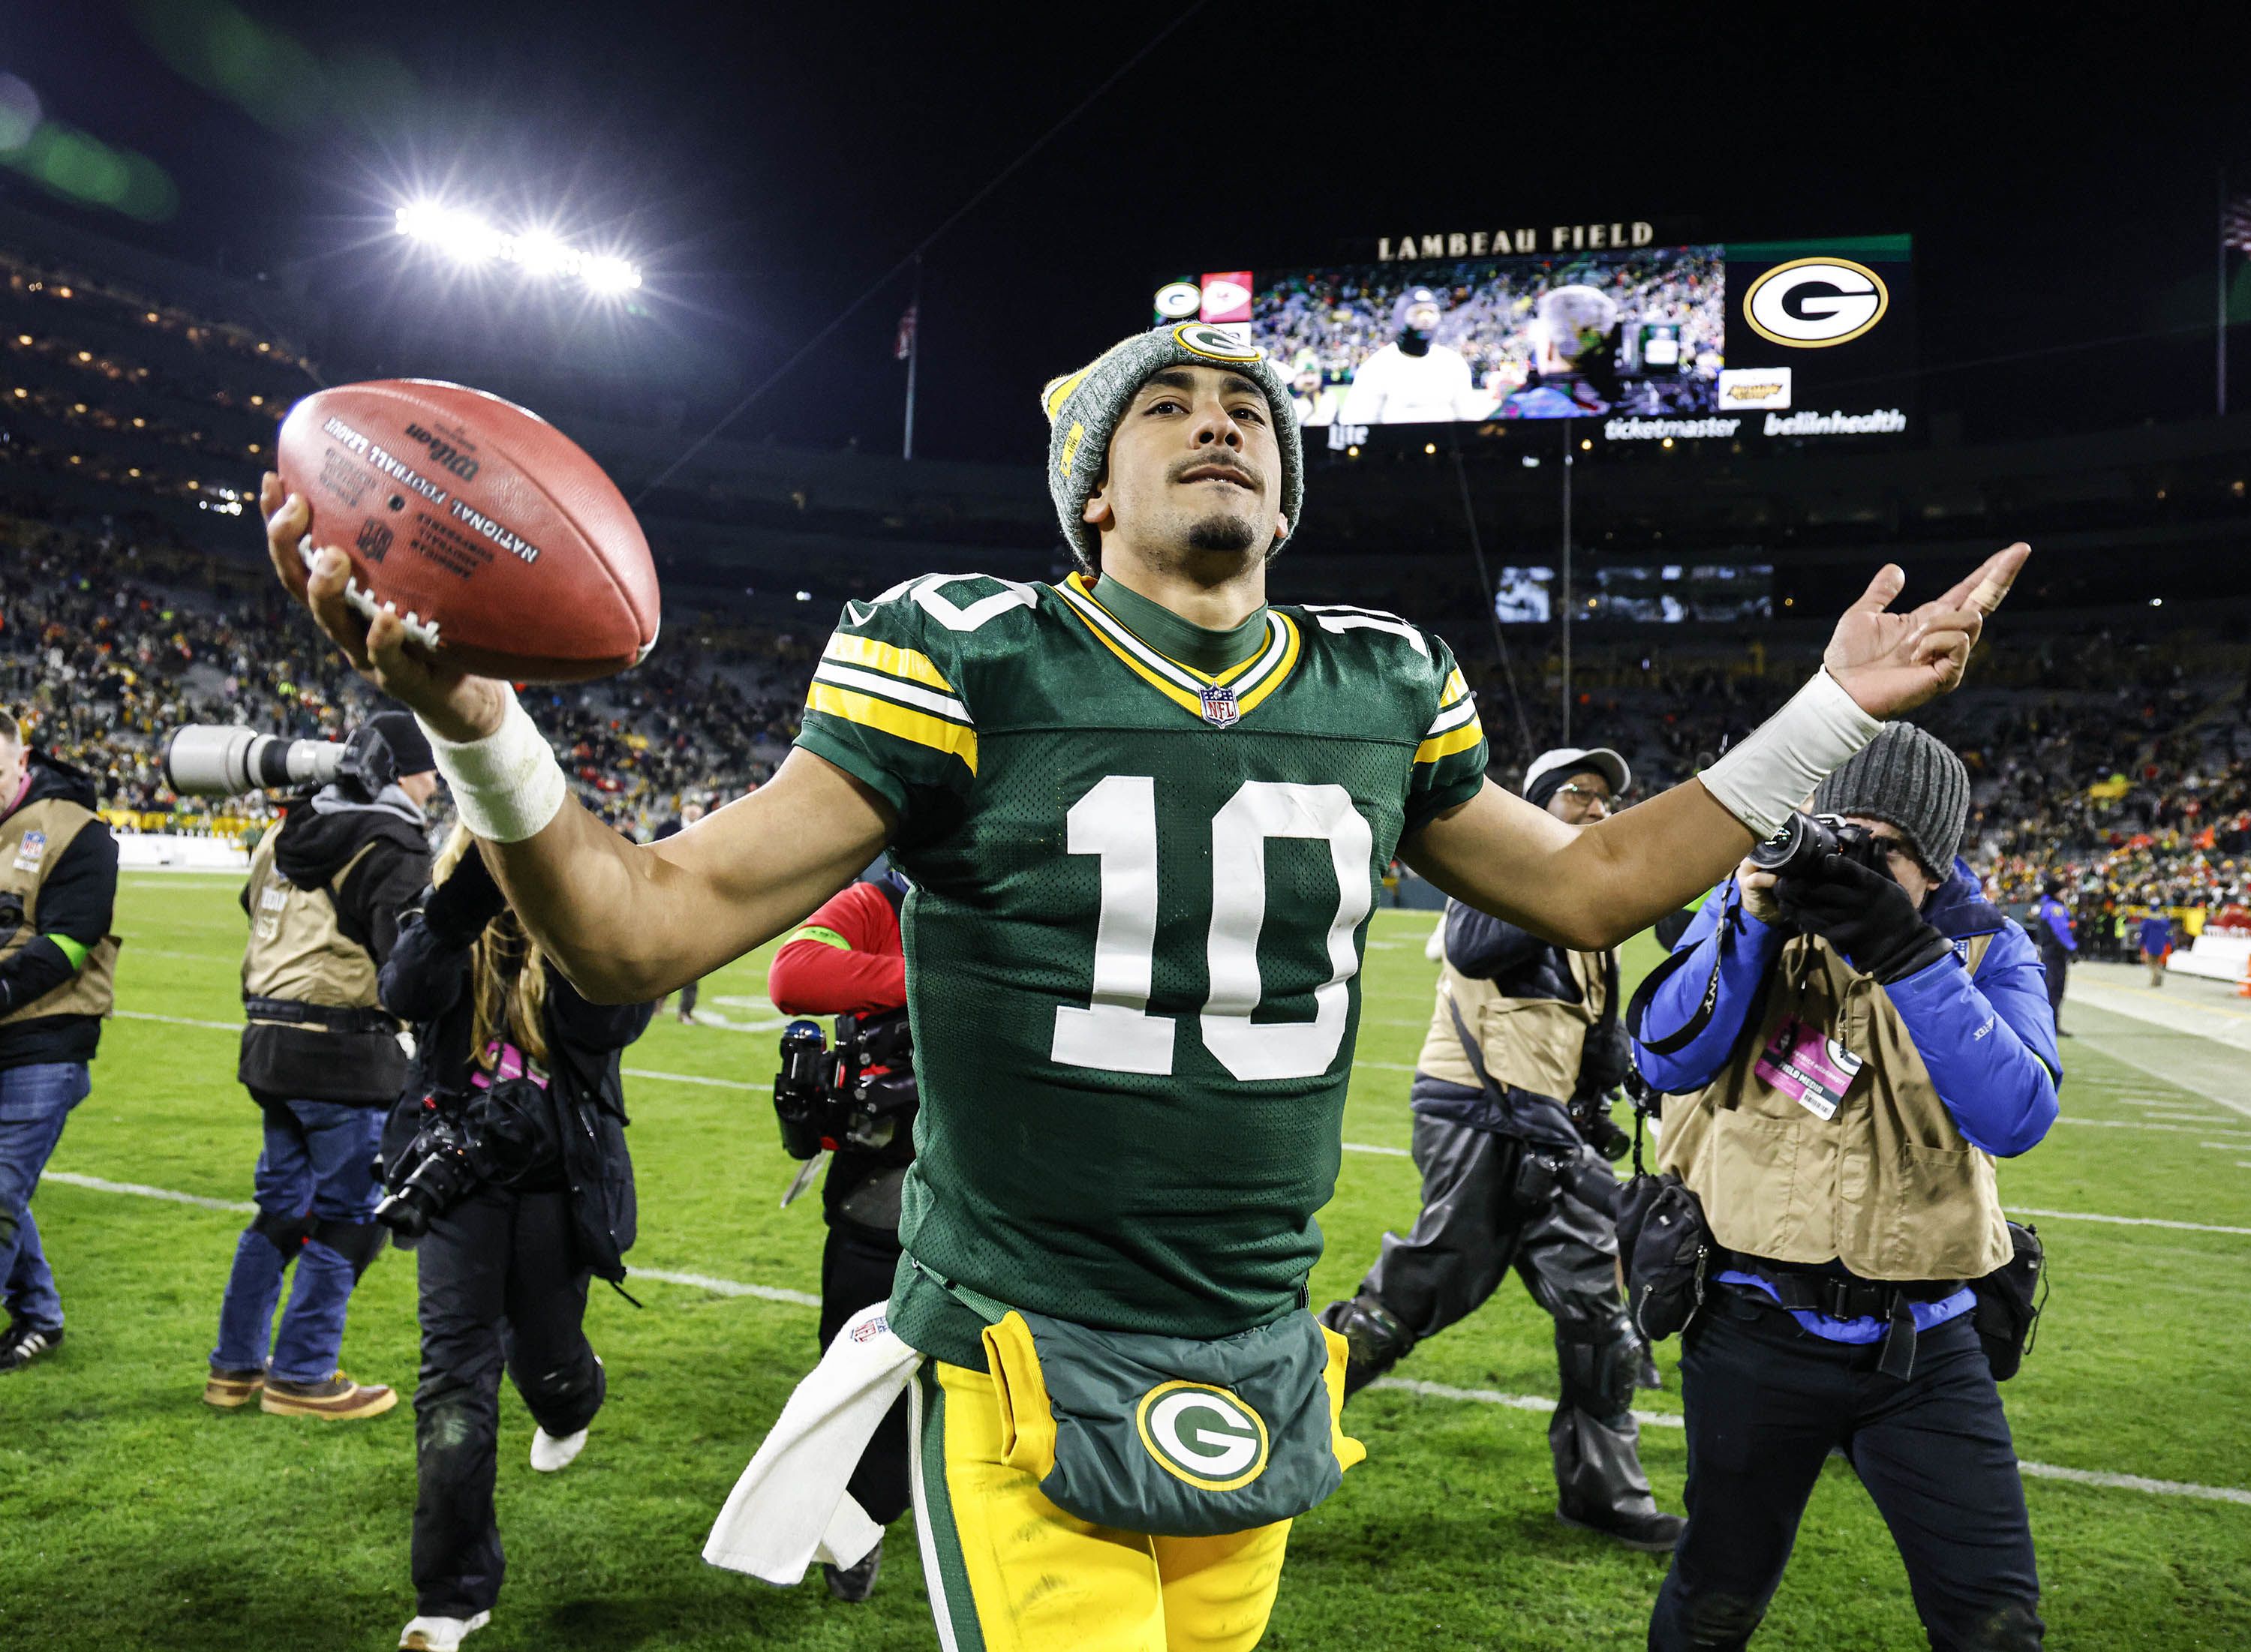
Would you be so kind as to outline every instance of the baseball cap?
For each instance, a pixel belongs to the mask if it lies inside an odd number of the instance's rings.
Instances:
[[[1590,771],[1599,773],[1610,781],[1613,795],[1622,797],[1631,786],[1631,771],[1624,757],[1611,749],[1555,748],[1541,753],[1527,766],[1522,790],[1527,799],[1544,805],[1561,784],[1574,773]],[[1542,780],[1553,781],[1540,793]]]

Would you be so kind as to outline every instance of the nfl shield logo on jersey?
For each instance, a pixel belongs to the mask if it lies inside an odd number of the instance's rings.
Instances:
[[[1206,721],[1218,728],[1227,728],[1238,722],[1241,714],[1236,695],[1232,688],[1221,684],[1207,684],[1201,688],[1202,715]]]

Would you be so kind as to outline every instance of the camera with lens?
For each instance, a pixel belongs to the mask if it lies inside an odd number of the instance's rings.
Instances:
[[[911,1034],[905,1009],[869,1016],[839,1016],[833,1047],[817,1023],[805,1020],[793,1020],[781,1037],[781,1066],[774,1081],[773,1101],[785,1149],[794,1159],[807,1160],[823,1151],[875,1152],[892,1145],[909,1129],[918,1103],[918,1088],[913,1073]]]
[[[316,790],[341,778],[354,783],[371,798],[397,779],[395,758],[377,729],[364,724],[343,741],[288,739],[238,726],[191,724],[177,728],[167,739],[159,765],[165,785],[180,796],[232,797],[262,790]]]
[[[433,1220],[443,1216],[479,1184],[523,1190],[544,1185],[560,1173],[563,1159],[562,1137],[555,1102],[546,1084],[523,1075],[476,1085],[464,1099],[434,1092],[423,1100],[419,1130],[384,1174],[385,1196],[372,1214],[403,1240],[419,1239]]]
[[[347,750],[343,743],[317,740],[292,740],[241,727],[223,725],[186,725],[175,729],[166,742],[161,762],[163,781],[175,793],[184,796],[229,797],[269,789],[296,789],[327,785],[340,772]]]
[[[1774,834],[1753,848],[1749,858],[1754,867],[1783,877],[1802,877],[1816,872],[1822,859],[1833,853],[1888,878],[1888,847],[1867,829],[1834,814],[1811,814],[1796,811]]]
[[[1631,1147],[1631,1137],[1613,1120],[1610,1111],[1612,1092],[1575,1094],[1566,1109],[1572,1123],[1586,1144],[1603,1159],[1614,1162],[1623,1158]]]
[[[433,1097],[426,1099],[424,1123],[385,1176],[385,1195],[374,1209],[373,1217],[402,1240],[418,1240],[426,1233],[431,1222],[450,1210],[482,1179],[477,1153],[463,1121],[438,1108]]]

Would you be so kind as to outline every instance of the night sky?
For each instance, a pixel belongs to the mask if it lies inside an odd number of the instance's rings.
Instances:
[[[1756,8],[1232,6],[1212,0],[933,247],[926,263],[919,452],[932,457],[1030,462],[1045,439],[1035,391],[1146,320],[1153,277],[1326,259],[1400,232],[1635,218],[1720,240],[1908,231],[1915,236],[1926,410],[1960,410],[1975,438],[2196,416],[2211,411],[2215,198],[2224,165],[2251,191],[2251,121],[2241,8],[2065,10],[2029,29],[1991,8],[1851,10],[1852,25],[1815,28]],[[214,0],[84,3],[0,0],[0,68],[31,86],[49,117],[154,159],[177,186],[177,211],[157,224],[59,202],[1,170],[5,197],[149,248],[299,283],[346,319],[336,366],[437,371],[464,328],[500,346],[540,328],[488,292],[449,286],[387,232],[391,207],[418,185],[503,219],[537,211],[579,238],[627,243],[648,269],[647,319],[617,342],[678,383],[691,432],[770,371],[1180,13],[1180,8],[474,3],[378,10]],[[903,376],[890,343],[909,287],[902,277],[741,419],[732,435],[895,448]]]

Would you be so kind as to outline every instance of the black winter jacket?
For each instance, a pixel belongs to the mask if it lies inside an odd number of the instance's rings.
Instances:
[[[551,1082],[564,1148],[564,1181],[570,1196],[577,1261],[599,1276],[616,1282],[626,1275],[622,1256],[637,1237],[637,1209],[622,1089],[621,1054],[648,1026],[655,1005],[599,1006],[589,1003],[551,968],[544,1013]],[[428,891],[405,921],[377,981],[380,999],[388,1011],[412,1023],[417,1051],[403,1092],[386,1123],[381,1151],[386,1165],[393,1162],[417,1133],[427,1096],[463,1097],[468,1090],[473,1056],[474,1004],[469,990],[472,948],[479,930],[460,933],[430,922],[421,909]]]
[[[39,884],[38,903],[39,935],[0,966],[0,1014],[11,1006],[31,1004],[69,980],[80,968],[50,937],[61,935],[90,950],[102,942],[112,924],[118,864],[118,847],[107,825],[96,820],[82,828]],[[95,1057],[101,1029],[101,1018],[91,1015],[45,1016],[0,1026],[0,1069],[41,1063],[88,1061]],[[94,811],[100,805],[92,780],[79,770],[34,748],[27,753],[30,785],[17,809],[40,799],[59,798]]]
[[[300,889],[319,889],[366,846],[374,846],[332,892],[338,930],[382,965],[396,943],[401,915],[428,881],[430,856],[420,813],[402,792],[391,788],[372,803],[337,785],[294,802],[280,827],[274,868]],[[347,1033],[254,1022],[244,1029],[238,1079],[260,1100],[305,1099],[382,1108],[392,1104],[404,1084],[408,1063],[394,1033],[377,1031]],[[246,882],[239,899],[248,913]]]

